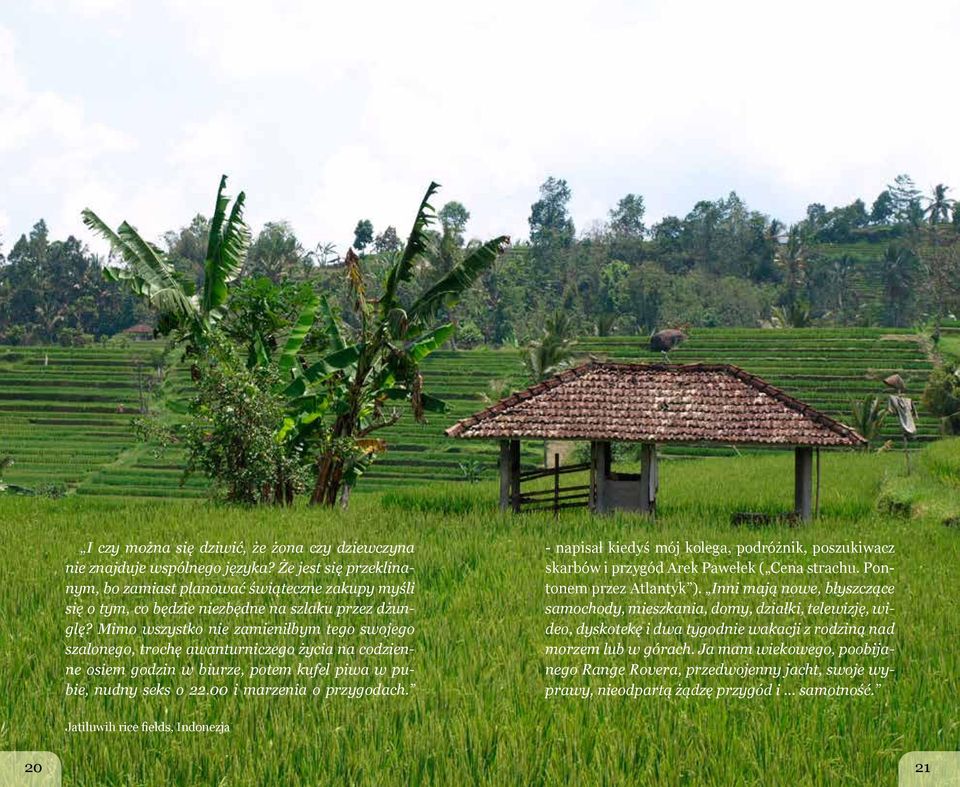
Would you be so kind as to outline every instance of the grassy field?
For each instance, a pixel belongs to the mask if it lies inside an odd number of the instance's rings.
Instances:
[[[879,503],[882,510],[908,516],[937,519],[960,527],[960,439],[951,437],[928,446],[911,464],[909,471],[904,463],[899,473],[888,475],[882,486]]]
[[[0,455],[11,454],[15,462],[3,480],[27,486],[60,481],[81,495],[165,498],[204,496],[206,484],[197,476],[180,485],[184,456],[174,449],[157,458],[148,445],[136,445],[130,423],[138,413],[141,378],[153,384],[153,363],[163,347],[147,342],[104,348],[0,348]],[[885,394],[877,379],[896,371],[906,377],[911,395],[918,400],[932,365],[917,336],[880,329],[806,329],[802,330],[696,329],[689,340],[669,355],[672,362],[723,362],[738,365],[841,420],[849,418],[851,399]],[[409,416],[381,434],[390,446],[357,490],[377,492],[408,485],[464,479],[464,469],[476,463],[483,478],[494,476],[497,448],[495,443],[451,440],[442,431],[452,423],[488,405],[484,397],[495,396],[491,383],[515,389],[526,386],[517,349],[436,352],[425,361],[424,372],[427,390],[447,401],[450,411],[419,426]],[[662,354],[650,352],[645,337],[583,338],[578,344],[578,355],[634,361],[662,361]],[[189,394],[191,383],[184,367],[168,367],[150,407],[162,412],[164,397],[183,398]],[[919,438],[927,441],[937,435],[937,421],[921,412]],[[543,460],[541,446],[524,442],[522,461],[529,466]],[[725,447],[687,449],[670,447],[670,454],[731,454]],[[895,420],[889,417],[883,434],[886,439],[898,436]]]
[[[356,498],[351,511],[241,510],[188,501],[165,504],[77,496],[57,501],[22,498],[0,499],[0,560],[5,578],[0,595],[0,749],[49,749],[61,755],[67,785],[297,785],[301,784],[576,785],[895,785],[898,758],[906,751],[960,748],[960,723],[955,698],[960,695],[960,614],[952,596],[960,581],[959,532],[930,517],[904,518],[878,513],[876,498],[882,483],[901,472],[902,456],[830,453],[824,456],[823,518],[808,527],[746,530],[729,527],[729,516],[736,509],[787,509],[792,495],[792,457],[780,454],[666,463],[663,467],[659,513],[655,524],[636,516],[501,516],[493,509],[494,483],[436,485]],[[415,543],[417,576],[415,656],[417,688],[409,697],[387,700],[246,699],[191,697],[129,700],[62,697],[63,566],[91,538],[101,542],[259,539],[298,543],[350,541]],[[548,545],[599,539],[700,539],[727,544],[797,538],[806,544],[858,540],[895,543],[895,674],[875,697],[854,699],[761,698],[750,701],[687,699],[544,699],[544,569]],[[232,731],[223,736],[67,734],[65,723],[76,721],[229,721]]]

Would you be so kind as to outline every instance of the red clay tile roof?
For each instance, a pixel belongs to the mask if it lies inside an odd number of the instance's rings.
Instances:
[[[593,361],[564,372],[505,399],[445,430],[449,436],[467,438],[512,438],[667,442],[710,442],[728,444],[772,444],[790,446],[858,446],[865,442],[857,432],[735,366],[698,364],[687,365],[614,363]]]
[[[150,326],[143,323],[141,323],[124,329],[123,333],[131,334],[144,335],[148,334],[152,336],[155,330]]]

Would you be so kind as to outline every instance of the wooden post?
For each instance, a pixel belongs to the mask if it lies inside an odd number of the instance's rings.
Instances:
[[[821,472],[820,450],[819,446],[816,449],[816,483],[815,494],[814,517],[819,519],[820,511]]]
[[[511,497],[512,509],[515,514],[520,512],[520,441],[513,439],[510,443],[510,465],[511,487]]]
[[[510,477],[510,440],[500,440],[500,450],[499,471],[500,479],[499,508],[501,512],[507,511],[510,506],[511,480]]]
[[[593,480],[592,510],[596,513],[606,513],[608,503],[607,498],[607,480],[609,476],[611,463],[611,445],[606,442],[594,441],[591,446],[591,473]]]
[[[641,477],[640,482],[641,488],[640,511],[651,514],[655,513],[658,478],[656,444],[644,444],[641,448]]]
[[[554,453],[554,495],[553,499],[554,511],[554,516],[559,517],[559,510],[560,475],[559,471],[560,459],[559,453]]]
[[[590,443],[590,473],[588,507],[591,512],[597,512],[597,490],[598,486],[597,477],[597,469],[598,443],[594,441]]]
[[[511,510],[515,512],[519,510],[520,445],[519,440],[500,440],[500,511]]]
[[[795,452],[795,505],[794,512],[801,521],[810,521],[812,517],[812,497],[813,451],[812,447],[796,447]]]

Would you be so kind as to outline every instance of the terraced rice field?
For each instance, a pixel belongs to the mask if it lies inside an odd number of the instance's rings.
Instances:
[[[138,358],[144,360],[160,352],[159,345],[144,343],[123,349],[0,348],[0,454],[13,454],[16,463],[3,477],[8,482],[27,486],[60,481],[80,494],[163,497],[201,496],[207,485],[195,477],[180,486],[183,457],[174,452],[157,459],[149,447],[136,444],[130,422],[139,410]],[[895,371],[907,378],[909,393],[918,400],[932,365],[917,337],[884,329],[767,330],[755,329],[699,329],[668,357],[671,362],[719,362],[735,364],[842,420],[849,417],[851,399],[885,393],[879,379]],[[357,491],[381,491],[402,486],[465,478],[463,468],[478,462],[483,478],[493,478],[498,449],[494,443],[447,439],[442,431],[454,421],[488,405],[483,396],[493,397],[492,381],[518,388],[526,385],[516,349],[441,351],[428,358],[424,369],[427,390],[447,401],[450,412],[419,426],[408,417],[382,433],[390,445]],[[661,361],[662,354],[650,352],[643,337],[584,338],[577,344],[580,355],[632,361]],[[163,389],[167,395],[178,395],[190,387],[183,370],[167,369]],[[938,434],[936,419],[920,414],[920,440],[930,440]],[[542,445],[524,443],[522,461],[530,466],[542,460]],[[672,455],[731,453],[727,448],[671,448]],[[899,437],[895,420],[888,419],[884,437]]]
[[[15,463],[3,473],[4,482],[30,488],[59,483],[80,494],[132,496],[202,496],[206,485],[200,478],[179,486],[180,468],[154,460],[148,447],[136,443],[131,422],[141,411],[141,384],[148,399],[150,387],[156,387],[158,380],[155,364],[162,353],[162,343],[140,342],[124,347],[63,348],[59,347],[0,347],[0,455],[10,455]]]

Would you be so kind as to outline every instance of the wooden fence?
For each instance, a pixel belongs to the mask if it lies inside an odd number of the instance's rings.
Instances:
[[[524,471],[519,474],[519,483],[515,510],[531,512],[539,512],[552,511],[556,516],[563,509],[588,507],[591,497],[591,484],[577,485],[562,487],[560,477],[566,474],[591,470],[590,462],[560,467],[560,454],[554,454],[553,467]],[[533,490],[526,492],[522,491],[524,482],[553,477],[552,488]]]

